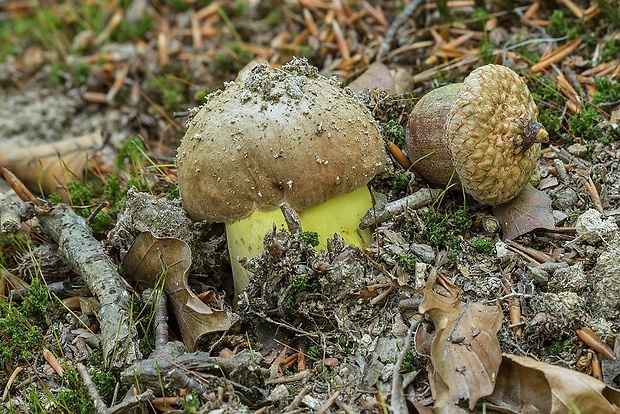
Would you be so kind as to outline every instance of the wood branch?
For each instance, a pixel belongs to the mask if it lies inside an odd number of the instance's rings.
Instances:
[[[409,3],[393,21],[386,33],[378,52],[375,60],[380,62],[386,54],[390,51],[392,42],[393,42],[399,28],[411,17],[421,4],[422,0],[414,0]]]
[[[22,214],[20,204],[12,200],[7,196],[3,194],[0,194],[0,235],[13,235],[20,229],[22,220],[21,218]],[[32,205],[30,204],[31,209],[32,211]]]
[[[401,199],[391,202],[380,208],[373,208],[361,219],[360,229],[365,229],[373,225],[382,223],[402,213],[407,208],[416,209],[433,202],[443,193],[444,190],[423,188],[415,193]]]
[[[39,220],[44,232],[50,236],[59,246],[59,254],[63,261],[75,272],[80,275],[93,294],[97,297],[101,305],[99,320],[101,328],[101,339],[105,362],[108,367],[121,368],[132,363],[141,358],[141,354],[138,348],[137,331],[132,322],[129,301],[130,296],[125,287],[125,282],[118,273],[116,264],[107,256],[100,244],[92,235],[89,227],[85,219],[77,215],[67,205],[61,204],[56,206],[46,214],[39,216]]]

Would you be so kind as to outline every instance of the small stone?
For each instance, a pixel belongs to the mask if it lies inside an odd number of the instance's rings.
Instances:
[[[579,238],[591,244],[595,244],[604,239],[611,239],[618,229],[617,225],[611,217],[605,220],[602,219],[602,215],[598,210],[590,209],[580,215],[575,224],[577,234]]]
[[[552,205],[554,209],[562,210],[566,210],[575,207],[579,200],[579,197],[576,191],[569,187],[561,187],[556,190],[550,191],[550,194],[553,200]]]
[[[569,216],[562,211],[560,210],[553,210],[552,213],[554,218],[554,222],[556,226],[558,226],[562,225]]]
[[[584,144],[576,143],[571,145],[566,148],[569,153],[577,157],[583,158],[583,157],[587,155],[587,148]]]
[[[413,254],[424,263],[433,263],[435,259],[435,253],[433,249],[430,245],[423,244],[411,243],[410,248]]]
[[[594,284],[595,303],[597,304],[597,311],[604,316],[608,318],[614,318],[618,317],[620,306],[620,238],[616,237],[598,258],[596,267],[598,275],[602,275],[601,280]]]
[[[289,392],[287,386],[283,384],[281,384],[277,386],[277,387],[273,389],[268,398],[270,401],[274,401],[275,402],[283,400],[289,396]]]
[[[508,248],[507,249],[507,244],[501,241],[499,241],[495,243],[495,250],[497,254],[497,258],[502,258],[512,254]]]
[[[309,408],[316,411],[322,405],[320,401],[317,399],[309,395],[307,395],[302,398],[302,403]]]
[[[567,267],[556,270],[553,274],[553,276],[549,282],[549,291],[554,292],[570,291],[575,292],[580,292],[587,286],[588,280],[580,266],[573,266]]]
[[[549,274],[537,264],[531,262],[527,264],[529,278],[537,285],[546,285],[549,280]]]

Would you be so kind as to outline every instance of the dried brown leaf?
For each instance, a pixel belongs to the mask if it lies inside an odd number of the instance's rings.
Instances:
[[[555,223],[552,212],[551,199],[546,193],[539,191],[532,186],[528,184],[520,195],[511,201],[493,208],[493,213],[500,223],[504,240],[511,240],[519,236],[538,228],[551,229],[555,229]]]
[[[541,362],[528,357],[503,354],[494,392],[486,400],[503,412],[510,413],[620,413],[620,391],[609,387],[604,383],[592,377],[575,371]]]
[[[193,352],[200,341],[204,336],[217,332],[227,331],[238,319],[231,311],[214,309],[202,302],[189,288],[187,282],[188,272],[191,265],[191,252],[189,247],[184,241],[174,238],[158,238],[149,233],[142,233],[137,237],[124,259],[122,265],[125,272],[140,281],[153,284],[162,274],[165,278],[164,287],[170,301],[185,343],[189,351]]]
[[[471,410],[479,399],[492,393],[501,360],[501,351],[496,335],[500,328],[503,318],[501,306],[488,306],[477,303],[465,303],[457,299],[441,295],[433,290],[437,272],[432,271],[424,293],[424,299],[420,306],[420,313],[427,313],[435,324],[436,333],[431,346],[431,359],[435,368],[435,379],[437,392],[434,409],[438,412],[461,412],[457,405],[460,400],[468,400]]]

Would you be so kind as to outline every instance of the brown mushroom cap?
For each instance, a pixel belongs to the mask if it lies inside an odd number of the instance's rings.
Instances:
[[[368,183],[376,173],[384,168],[385,156],[384,145],[379,130],[370,113],[354,96],[341,89],[336,81],[323,77],[303,59],[295,59],[280,70],[274,70],[264,63],[253,68],[244,82],[229,84],[224,90],[214,93],[190,121],[185,135],[177,151],[178,183],[183,205],[192,219],[219,222],[232,222],[248,216],[255,210],[273,210],[284,201],[298,211],[320,204],[335,196],[347,193]]]
[[[447,144],[457,173],[467,193],[482,204],[498,205],[511,200],[518,195],[529,181],[540,156],[541,142],[530,142],[520,127],[521,122],[536,122],[538,109],[525,82],[512,69],[499,65],[486,65],[473,70],[464,81],[449,114],[447,126]]]
[[[540,154],[541,142],[547,138],[546,132],[536,121],[538,110],[524,81],[511,69],[498,65],[486,65],[473,70],[462,84],[449,85],[434,90],[420,99],[410,116],[407,128],[407,148],[415,170],[432,184],[443,186],[460,181],[466,192],[482,204],[497,205],[507,202],[520,194],[532,175]]]

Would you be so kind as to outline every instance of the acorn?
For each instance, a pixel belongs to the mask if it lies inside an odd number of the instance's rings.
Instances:
[[[444,86],[431,91],[420,99],[410,115],[406,130],[407,150],[415,171],[432,185],[443,187],[462,188],[481,204],[494,206],[508,202],[520,194],[534,173],[541,150],[541,143],[547,140],[548,134],[543,125],[537,122],[538,109],[525,82],[512,69],[499,65],[485,65],[474,70],[465,79],[463,83]]]

